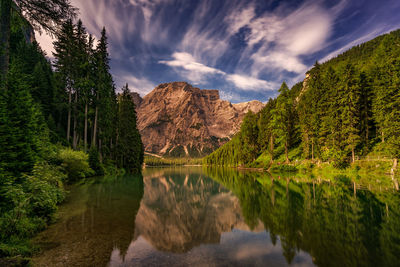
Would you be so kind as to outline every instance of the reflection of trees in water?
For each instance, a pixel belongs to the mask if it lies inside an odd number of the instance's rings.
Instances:
[[[126,253],[127,249],[133,238],[135,226],[135,217],[139,208],[141,199],[143,195],[143,177],[140,175],[136,176],[131,176],[105,179],[94,184],[88,184],[77,186],[71,191],[70,200],[61,209],[62,214],[61,221],[53,225],[39,236],[36,242],[45,247],[51,244],[58,244],[52,248],[46,250],[34,260],[35,265],[46,266],[62,265],[69,266],[105,266],[109,261],[110,255],[114,248],[118,248],[122,256]]]
[[[354,193],[353,188],[340,182],[334,184],[322,183],[301,183],[285,178],[280,179],[264,178],[261,183],[256,179],[263,178],[263,173],[243,173],[227,169],[207,169],[206,173],[214,179],[231,190],[239,199],[243,215],[250,228],[260,219],[264,224],[265,228],[270,234],[272,242],[276,242],[276,235],[280,236],[284,256],[289,264],[300,249],[309,252],[313,258],[314,263],[321,266],[392,266],[398,264],[398,258],[400,254],[400,198],[398,193],[389,192],[379,193],[373,193],[367,190],[360,190]]]
[[[219,184],[203,175],[200,168],[197,172],[184,172],[180,173],[175,170],[169,171],[167,168],[164,172],[159,172],[155,175],[149,175],[144,179],[145,191],[141,206],[136,218],[135,238],[141,235],[158,250],[179,253],[186,252],[198,245],[210,243],[219,243],[221,233],[229,231],[241,221],[240,208],[236,198]]]

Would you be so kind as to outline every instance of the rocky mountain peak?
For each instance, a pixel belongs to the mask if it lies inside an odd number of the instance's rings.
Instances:
[[[220,99],[219,90],[209,90],[196,88],[186,82],[172,82],[160,84],[142,99],[133,97],[137,107],[138,125],[146,151],[152,153],[173,156],[202,156],[209,153],[227,141],[239,130],[241,122],[245,114],[250,110],[257,113],[264,105],[258,101],[252,101],[244,103],[234,104]]]

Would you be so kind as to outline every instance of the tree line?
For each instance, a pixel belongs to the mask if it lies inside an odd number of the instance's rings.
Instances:
[[[275,160],[289,162],[296,159],[309,159],[315,161],[332,162],[336,167],[345,168],[359,157],[377,154],[395,159],[395,166],[400,154],[400,29],[355,47],[331,60],[319,65],[317,61],[312,69],[307,72],[305,80],[289,89],[285,82],[280,86],[278,98],[269,100],[264,108],[257,115],[249,112],[244,119],[239,133],[229,142],[204,159],[207,164],[234,165],[251,165],[261,158],[266,159],[271,163]]]
[[[65,193],[63,184],[90,176],[108,173],[118,173],[121,168],[129,172],[140,171],[143,160],[143,147],[136,123],[135,106],[130,95],[128,85],[124,86],[118,95],[110,72],[107,35],[104,27],[101,33],[101,37],[98,42],[88,33],[80,20],[76,20],[76,10],[68,0],[50,1],[28,0],[1,0],[0,59],[0,211],[0,257],[18,255],[29,255],[32,248],[27,240],[51,221],[58,204],[64,199]],[[50,62],[34,38],[34,31],[40,28],[52,33],[55,38],[54,61]]]
[[[121,94],[117,96],[115,87],[110,70],[107,38],[105,28],[103,28],[100,39],[95,48],[93,35],[88,35],[81,21],[74,24],[71,19],[63,24],[54,44],[54,60],[55,73],[61,81],[63,86],[62,91],[63,99],[57,122],[59,129],[65,132],[66,139],[73,149],[81,148],[86,152],[89,148],[98,150],[101,160],[114,160],[118,167],[139,170],[143,161],[143,149],[139,133],[136,126],[136,116],[135,107],[130,95],[128,85],[123,88]]]

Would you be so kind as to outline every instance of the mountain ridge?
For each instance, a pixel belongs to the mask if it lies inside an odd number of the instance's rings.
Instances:
[[[136,105],[138,121],[138,126],[146,152],[175,157],[186,156],[198,157],[208,154],[231,139],[232,136],[239,130],[241,122],[244,116],[248,111],[257,112],[265,105],[257,100],[241,103],[233,104],[228,101],[220,99],[219,91],[214,89],[200,89],[185,82],[162,83],[156,87],[148,94],[142,98],[135,92],[131,93],[132,98]]]

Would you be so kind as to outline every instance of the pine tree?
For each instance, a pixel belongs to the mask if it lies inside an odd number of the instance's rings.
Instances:
[[[0,3],[0,61],[0,79],[2,84],[8,70],[9,62],[10,35],[11,31],[11,18],[12,10],[20,14],[23,14],[29,21],[34,28],[39,29],[43,29],[51,33],[56,33],[56,27],[62,24],[63,22],[76,16],[76,9],[72,7],[69,0],[46,1],[38,0],[1,0]]]
[[[342,124],[342,133],[346,144],[345,149],[351,151],[352,158],[352,162],[356,161],[355,160],[355,151],[356,147],[360,141],[359,128],[359,124],[360,120],[359,116],[360,112],[360,98],[361,92],[358,80],[357,79],[357,75],[353,66],[349,64],[346,67],[343,74],[341,84],[341,91],[342,95],[341,102]]]
[[[273,120],[275,132],[275,136],[279,136],[284,145],[285,151],[286,162],[289,163],[288,151],[290,146],[291,136],[293,129],[293,101],[290,96],[289,89],[285,82],[283,82],[279,90],[279,95],[277,99],[276,106],[273,116]]]
[[[96,61],[97,81],[95,91],[96,98],[95,103],[96,107],[95,114],[95,122],[94,127],[93,144],[97,145],[101,156],[111,153],[110,149],[113,137],[115,136],[115,130],[114,126],[116,106],[116,98],[115,87],[110,73],[107,37],[105,28],[103,28],[100,40],[98,43],[96,50]],[[97,137],[97,143],[95,142]]]
[[[269,100],[266,105],[260,112],[260,117],[258,123],[259,132],[258,135],[258,142],[262,151],[266,151],[270,154],[271,160],[272,161],[273,160],[274,144],[274,130],[272,121],[273,117],[273,110],[275,109],[276,101],[273,99],[269,99]]]
[[[258,154],[259,149],[258,144],[258,137],[257,116],[251,111],[249,111],[244,118],[242,123],[240,132],[241,136],[242,145],[241,152],[241,160],[246,164],[250,163],[255,160]]]
[[[122,93],[119,97],[118,104],[118,127],[117,131],[118,135],[117,148],[117,162],[119,166],[125,168],[128,172],[139,171],[143,162],[143,157],[144,151],[143,146],[139,132],[137,128],[136,121],[136,115],[135,106],[131,97],[128,85],[122,88]]]
[[[55,52],[54,51],[53,55],[55,59],[54,66],[66,89],[68,96],[68,112],[67,121],[66,138],[68,142],[70,140],[71,128],[72,102],[72,98],[74,83],[74,67],[75,69],[74,58],[75,52],[74,48],[76,40],[75,33],[75,28],[71,20],[69,20],[63,24],[60,31],[57,35],[57,40],[53,43]]]

